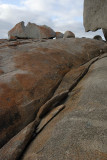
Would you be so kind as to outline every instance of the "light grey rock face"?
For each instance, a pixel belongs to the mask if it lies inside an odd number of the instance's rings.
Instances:
[[[75,38],[75,34],[74,33],[70,31],[66,31],[64,34],[64,38]]]
[[[84,23],[85,31],[96,31],[98,29],[102,28],[107,29],[107,0],[84,0]]]
[[[39,39],[40,37],[40,39],[44,38],[48,39],[49,38],[54,38],[56,34],[55,33],[51,28],[45,25],[41,26],[37,25],[33,23],[31,23],[29,22],[26,27],[26,34],[28,38],[35,38]]]
[[[17,24],[16,24],[14,28],[11,29],[8,33],[8,35],[9,39],[13,39],[13,37],[22,38],[34,38],[39,39],[46,38],[44,39],[54,38],[56,34],[55,33],[51,28],[45,25],[41,26],[37,25],[33,23],[31,23],[29,22],[25,28],[24,23],[25,22],[21,22]]]
[[[93,37],[93,39],[100,40],[102,41],[102,37],[99,35],[97,35]]]

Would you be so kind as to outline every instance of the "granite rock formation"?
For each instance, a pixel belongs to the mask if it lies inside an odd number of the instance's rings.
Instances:
[[[107,128],[106,110],[107,102],[107,97],[105,94],[107,91],[107,77],[107,57],[103,57],[91,64],[90,68],[87,74],[73,90],[69,94],[68,98],[63,103],[66,107],[62,111],[62,112],[55,117],[33,141],[28,148],[24,154],[22,160],[31,160],[35,159],[40,160],[54,160],[58,159],[63,160],[63,159],[70,160],[78,159],[79,160],[89,160],[93,159],[94,160],[99,159],[107,160],[107,136],[106,132]],[[65,77],[72,78],[72,71]],[[64,84],[70,85],[71,80],[67,82],[63,83],[63,87],[65,87]],[[79,73],[81,74],[82,69]]]
[[[105,160],[107,156],[106,143],[107,138],[106,131],[107,122],[106,121],[106,109],[107,99],[106,95],[107,89],[106,87],[107,81],[107,44],[102,41],[94,40],[96,39],[78,38],[62,38],[60,39],[41,40],[33,39],[18,39],[15,41],[1,40],[0,43],[0,148],[0,160],[35,160],[65,159],[69,160],[72,156],[72,160],[76,159],[83,160],[83,159],[88,160],[88,158],[101,159],[101,158]]]
[[[33,23],[30,23],[30,22],[26,25],[28,26],[24,26],[24,22],[23,21],[19,23],[15,25],[16,26],[12,28],[8,33],[9,40],[14,40],[16,38],[23,38],[28,39],[26,38],[30,39],[29,38],[33,39],[31,38],[36,39],[44,39],[42,38],[47,39],[54,38],[56,34],[55,33],[51,28],[45,25],[41,26],[37,25]]]

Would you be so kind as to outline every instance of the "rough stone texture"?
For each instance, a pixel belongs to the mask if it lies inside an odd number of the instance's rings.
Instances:
[[[42,131],[29,146],[22,159],[23,160],[35,160],[33,159],[40,160],[75,160],[73,159],[80,160],[107,160],[107,103],[107,56],[96,61],[90,68],[89,71],[85,77],[78,84],[70,94],[69,92],[69,97],[63,102],[67,107],[51,121]]]
[[[26,33],[28,38],[35,38],[40,39],[44,38],[47,39],[54,38],[56,35],[54,31],[49,27],[45,25],[41,26],[37,25],[33,23],[31,23],[29,22],[26,27]]]
[[[13,40],[15,38],[13,37],[20,38],[31,38],[35,39],[33,38],[40,39],[44,38],[47,39],[54,38],[56,34],[55,33],[51,28],[45,25],[41,26],[37,25],[33,23],[31,23],[29,22],[25,28],[24,23],[23,21],[19,23],[15,25],[16,26],[12,28],[8,33],[9,40]]]
[[[75,38],[75,34],[74,33],[70,31],[66,31],[64,34],[63,38]]]
[[[97,35],[92,38],[98,40],[102,41],[102,37],[99,35]]]
[[[37,118],[23,129],[15,136],[5,145],[0,149],[0,160],[15,160],[19,159],[24,150],[31,140],[33,139],[34,131],[37,132],[34,134],[38,134],[50,121],[51,120],[61,111],[65,108],[65,105],[62,105],[58,106],[51,111],[48,116],[47,116],[41,120],[41,123],[39,118],[38,120]],[[37,130],[34,129],[37,128]]]
[[[13,36],[9,36],[9,40],[12,41],[18,40],[17,39],[17,37]]]
[[[61,92],[61,93],[54,96],[41,107],[37,115],[37,118],[41,119],[51,110],[57,105],[61,102],[60,101],[67,97],[68,93],[68,90],[67,90],[63,92]]]
[[[60,32],[56,32],[56,39],[63,38],[63,36],[64,34]]]
[[[96,31],[98,29],[102,28],[107,29],[107,22],[106,24],[107,20],[107,1],[105,0],[84,0],[84,22],[85,30],[88,31]]]
[[[0,149],[0,160],[16,160],[21,154],[25,147],[29,141],[29,140],[32,136],[34,131],[34,122],[31,123],[23,129],[15,136],[5,145]]]
[[[82,39],[76,38],[78,39],[67,39],[49,40],[42,42],[35,40],[19,40],[11,42],[5,40],[1,40],[0,47],[0,145],[1,147],[26,126],[32,121],[33,121],[37,113],[40,108],[47,100],[51,98],[59,84],[64,76],[71,68],[80,66],[82,64],[86,63],[86,62],[102,53],[107,51],[107,45],[103,42],[98,41],[89,39]]]
[[[61,105],[56,107],[49,113],[49,114],[42,119],[35,132],[36,134],[40,134],[38,133],[41,132],[48,123],[61,111],[65,108],[65,105]]]
[[[37,115],[37,116],[33,122],[32,122],[23,129],[7,143],[0,149],[0,160],[11,160],[9,159],[15,160],[19,159],[21,155],[25,149],[26,147],[33,138],[34,136],[35,135],[39,133],[51,119],[55,117],[59,112],[65,108],[65,105],[57,106],[57,104],[67,96],[68,92],[69,91],[65,91],[55,96],[48,101],[41,107]],[[44,116],[48,115],[47,116],[47,117]]]
[[[13,41],[13,37],[22,38],[27,38],[27,36],[25,30],[24,22],[22,22],[24,21],[20,22],[14,26],[15,27],[11,29],[8,33],[8,37],[11,41],[11,38]]]
[[[54,96],[64,92],[67,90],[69,91],[69,92],[73,90],[78,83],[85,75],[88,71],[89,67],[96,61],[101,57],[99,56],[100,57],[96,57],[91,60],[83,65],[72,69],[64,76],[60,84],[56,90],[54,94]],[[103,54],[104,56],[105,56],[105,54]],[[106,53],[106,57],[107,55]]]

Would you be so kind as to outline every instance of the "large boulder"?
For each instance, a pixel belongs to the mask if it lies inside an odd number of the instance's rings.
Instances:
[[[15,25],[15,27],[11,29],[8,33],[9,40],[13,40],[13,37],[20,38],[31,38],[40,39],[44,38],[47,39],[54,38],[56,34],[55,33],[51,28],[45,25],[41,26],[37,25],[33,23],[30,23],[30,22],[26,25],[28,26],[24,26],[24,22],[23,21]]]
[[[66,39],[62,39],[48,40],[44,42],[33,40],[17,40],[16,42],[12,41],[5,41],[0,44],[0,147],[1,147],[20,131],[25,127],[32,121],[33,121],[42,105],[49,99],[51,98],[55,91],[58,86],[62,80],[63,77],[71,68],[79,66],[102,53],[107,52],[107,46],[104,42],[92,40],[90,39],[68,38]]]
[[[84,23],[85,31],[95,31],[102,28],[103,29],[107,29],[107,22],[106,24],[107,20],[107,1],[105,0],[101,1],[103,0],[84,0]],[[106,31],[104,35],[107,34],[107,31]],[[107,37],[105,35],[105,37],[107,41]]]
[[[22,22],[24,21],[20,22],[13,27],[8,33],[8,37],[10,41],[11,38],[12,40],[16,38],[14,37],[19,38],[27,38],[27,36],[25,30],[24,22]]]
[[[74,33],[70,31],[66,31],[64,34],[63,38],[75,38],[75,34]]]
[[[56,32],[56,39],[63,38],[63,36],[64,34],[60,32]]]
[[[28,38],[32,38],[43,39],[49,39],[54,38],[56,34],[55,33],[51,28],[45,25],[41,26],[37,25],[33,23],[31,23],[29,22],[26,27],[26,33]]]

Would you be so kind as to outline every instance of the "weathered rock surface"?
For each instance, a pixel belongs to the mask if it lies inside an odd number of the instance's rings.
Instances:
[[[88,31],[96,31],[98,29],[102,28],[107,29],[107,22],[106,24],[107,20],[107,1],[105,0],[101,1],[103,0],[84,0],[84,22],[85,30]]]
[[[103,41],[101,40],[103,40],[101,36],[99,35],[97,35],[92,38],[94,39]]]
[[[21,150],[26,146],[27,142],[25,142],[26,137],[31,137],[30,130],[28,129],[27,136],[24,131],[24,127],[25,127],[36,118],[37,113],[39,114],[39,118],[43,118],[48,110],[49,109],[54,107],[64,99],[68,93],[69,87],[62,91],[56,93],[59,94],[54,93],[63,79],[64,75],[72,69],[78,68],[83,64],[87,62],[93,58],[107,51],[107,47],[106,43],[99,41],[88,39],[81,39],[77,38],[75,39],[60,39],[40,41],[35,40],[18,40],[14,42],[10,42],[5,40],[1,41],[0,46],[0,130],[0,142],[2,157],[3,153],[2,148],[13,145],[11,146],[15,149],[16,157],[17,157],[20,150],[16,150],[17,146],[22,146]],[[84,70],[84,68],[80,67],[80,72]],[[78,76],[74,75],[74,79],[78,79]],[[17,135],[22,129],[22,134]],[[16,136],[16,146],[15,143],[15,138],[12,136]],[[21,136],[20,144],[18,142],[18,138],[19,140]],[[11,149],[9,154],[11,157]],[[6,154],[6,150],[4,148],[5,152]],[[10,159],[15,159],[14,157]],[[25,137],[25,139],[22,138]]]
[[[22,160],[57,160],[55,159],[62,160],[64,159],[69,160],[75,160],[73,159],[82,160],[93,160],[100,159],[106,160],[107,158],[107,117],[106,119],[107,111],[107,73],[107,54],[105,54],[104,57],[100,57],[97,61],[92,64],[87,74],[69,94],[69,97],[62,103],[66,105],[64,110],[53,119],[39,134],[32,142],[27,149],[23,156]]]
[[[56,39],[63,38],[63,36],[64,34],[60,32],[56,32]]]
[[[65,108],[65,105],[62,105],[58,106],[52,110],[49,114],[50,115],[48,115],[41,120],[37,118],[23,129],[7,143],[0,149],[0,160],[12,160],[10,159],[15,160],[20,159],[21,156],[27,145],[28,147],[29,143],[29,142],[33,140],[34,135],[36,136],[43,128],[44,130],[44,128],[50,121],[51,120],[61,111]]]
[[[35,123],[33,122],[31,123],[23,129],[15,136],[5,145],[0,149],[0,160],[15,160],[19,158],[22,152],[25,148],[25,147],[28,143],[32,136],[35,128],[34,129],[34,125]]]
[[[19,38],[26,38],[24,39],[28,38],[39,39],[44,39],[42,38],[47,39],[54,38],[56,34],[55,33],[51,28],[45,25],[41,26],[37,25],[33,23],[30,23],[30,22],[26,25],[28,26],[24,26],[24,22],[23,21],[19,23],[15,25],[16,26],[12,28],[8,33],[9,40],[13,40],[16,38],[14,37]]]
[[[75,34],[74,33],[70,31],[66,31],[64,34],[63,38],[75,38]]]
[[[25,28],[23,20],[22,22],[20,22],[13,27],[8,33],[9,40],[10,39],[14,39],[14,37],[19,38],[27,38],[27,37],[26,33]]]

